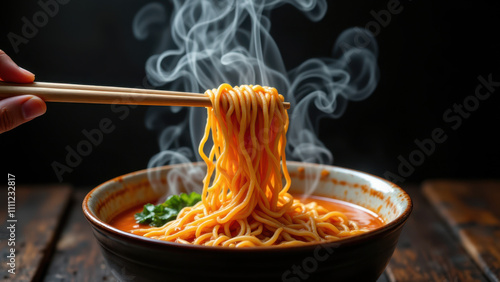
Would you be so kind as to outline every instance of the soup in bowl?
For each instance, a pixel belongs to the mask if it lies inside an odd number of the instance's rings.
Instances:
[[[136,225],[133,219],[134,212],[139,212],[145,203],[156,203],[165,195],[157,189],[153,189],[148,176],[148,169],[115,178],[93,189],[84,199],[83,210],[101,247],[103,254],[114,275],[122,281],[151,281],[155,280],[186,281],[201,279],[208,281],[309,281],[324,281],[328,280],[343,281],[374,281],[382,274],[394,251],[401,229],[411,213],[412,205],[410,197],[398,186],[381,178],[357,171],[339,167],[293,162],[287,162],[291,180],[290,193],[305,202],[315,201],[328,209],[341,211],[367,231],[361,234],[326,242],[313,242],[290,246],[263,246],[236,248],[182,244],[154,239],[133,234],[129,231]],[[170,171],[188,166],[204,168],[203,163],[167,166],[155,169],[154,174],[164,180]],[[179,192],[189,192],[181,185],[175,185]]]

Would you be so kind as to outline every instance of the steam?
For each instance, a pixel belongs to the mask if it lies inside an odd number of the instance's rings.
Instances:
[[[133,22],[133,31],[136,38],[140,40],[153,36],[158,40],[157,53],[146,61],[146,71],[149,82],[154,86],[167,89],[202,93],[207,89],[217,88],[221,83],[228,83],[232,85],[257,84],[275,87],[291,104],[287,151],[287,159],[322,164],[332,164],[333,155],[318,138],[315,126],[318,118],[326,117],[337,118],[343,114],[349,101],[358,101],[367,98],[374,90],[378,82],[377,47],[376,41],[368,31],[358,28],[351,28],[340,34],[333,48],[331,58],[311,58],[290,71],[286,70],[277,45],[269,33],[271,28],[270,11],[282,5],[290,4],[301,11],[312,21],[318,21],[324,17],[327,7],[326,0],[252,1],[248,0],[206,1],[186,1],[174,0],[172,8],[168,13],[165,7],[158,3],[147,4],[137,13]],[[161,151],[150,160],[148,168],[172,164],[200,161],[197,151],[205,126],[206,110],[201,108],[163,108],[150,108],[146,118],[146,124],[149,129],[158,131],[160,135],[159,144]],[[190,190],[197,190],[204,174],[188,164],[182,171],[173,172],[167,176],[169,185],[179,182]],[[149,175],[154,187],[161,187],[161,175],[153,171]],[[170,186],[171,193],[177,193],[177,187]],[[181,122],[171,125],[174,117]],[[310,183],[311,188],[316,183]]]

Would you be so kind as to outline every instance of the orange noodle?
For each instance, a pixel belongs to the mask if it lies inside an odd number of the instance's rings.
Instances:
[[[328,210],[314,202],[305,204],[288,193],[291,182],[285,160],[286,133],[289,125],[287,112],[282,103],[284,99],[275,88],[269,87],[246,85],[238,87],[223,84],[217,89],[208,90],[204,93],[211,99],[212,107],[207,108],[208,117],[204,135],[199,147],[199,153],[207,165],[207,174],[204,180],[202,200],[192,207],[186,207],[181,211],[176,219],[158,228],[136,229],[133,233],[162,240],[188,244],[215,246],[239,247],[283,245],[295,245],[311,242],[330,241],[364,232],[341,212]],[[202,150],[211,133],[214,144],[208,156]]]

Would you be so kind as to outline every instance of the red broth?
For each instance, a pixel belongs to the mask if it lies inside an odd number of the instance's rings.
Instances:
[[[356,222],[360,228],[366,228],[369,230],[375,229],[384,225],[383,219],[374,212],[363,207],[341,200],[318,196],[310,196],[306,198],[301,198],[300,195],[294,195],[295,199],[300,199],[304,203],[308,203],[314,201],[325,208],[330,211],[339,211],[343,213],[347,216],[349,220]]]
[[[383,221],[376,213],[357,205],[345,201],[317,196],[310,196],[304,199],[299,195],[293,195],[297,199],[301,199],[302,202],[307,203],[312,201],[316,201],[320,205],[331,211],[338,211],[342,212],[351,220],[356,222],[360,228],[366,228],[370,230],[377,228],[383,225]],[[140,213],[143,209],[144,203],[123,212],[111,220],[109,224],[118,229],[124,231],[129,232],[134,229],[141,228],[147,228],[148,225],[137,224],[134,217],[135,213]]]
[[[150,225],[146,224],[137,224],[134,215],[137,213],[142,212],[144,204],[147,204],[145,203],[129,209],[121,213],[112,219],[109,223],[112,226],[120,230],[124,231],[129,232],[134,229],[141,228],[146,228]]]

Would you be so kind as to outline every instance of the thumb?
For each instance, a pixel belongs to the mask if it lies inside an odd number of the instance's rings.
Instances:
[[[24,95],[20,96],[12,97],[0,100],[0,133],[2,133],[10,130],[45,113],[46,109],[45,103],[38,97],[30,95]]]

